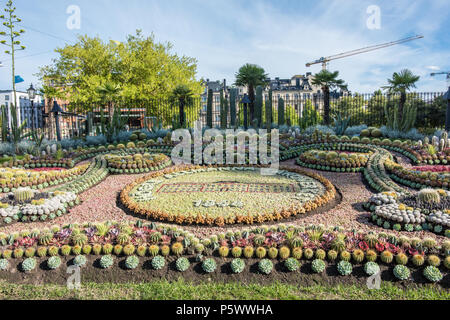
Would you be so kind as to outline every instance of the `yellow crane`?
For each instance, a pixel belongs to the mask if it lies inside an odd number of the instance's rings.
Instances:
[[[326,70],[329,62],[335,60],[344,58],[364,53],[373,51],[392,46],[419,39],[424,38],[424,36],[420,35],[415,35],[417,36],[410,37],[396,41],[386,43],[377,45],[370,46],[346,52],[331,56],[327,57],[323,57],[313,62],[307,63],[305,67],[310,67],[316,64],[322,64],[323,69]]]

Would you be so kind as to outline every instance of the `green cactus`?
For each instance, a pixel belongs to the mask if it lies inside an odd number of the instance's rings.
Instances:
[[[283,100],[280,96],[278,103],[278,125],[281,126],[285,124],[285,105],[284,98]]]
[[[28,188],[19,188],[14,191],[14,196],[15,200],[20,201],[18,202],[23,202],[31,200],[34,198],[34,193],[32,189]]]
[[[418,194],[418,196],[419,200],[425,203],[429,204],[436,203],[440,203],[441,199],[441,198],[438,191],[433,189],[422,189]]]

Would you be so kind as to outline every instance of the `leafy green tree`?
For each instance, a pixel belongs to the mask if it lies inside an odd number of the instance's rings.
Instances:
[[[114,83],[110,81],[108,81],[96,88],[98,94],[99,94],[101,101],[107,105],[110,122],[112,121],[112,110],[114,102],[118,100],[120,96],[121,90],[121,86],[118,84]]]
[[[268,76],[263,68],[257,65],[253,64],[246,64],[240,68],[236,75],[235,86],[244,86],[248,88],[248,93],[250,101],[250,121],[252,122],[255,118],[255,88],[258,86],[266,86],[266,80]]]
[[[184,127],[186,125],[185,120],[186,122],[185,115],[185,106],[188,105],[192,105],[193,99],[193,93],[190,87],[186,85],[183,84],[176,86],[171,95],[171,99],[173,103],[178,104],[179,108],[179,121],[180,127]]]
[[[398,121],[401,122],[403,121],[404,112],[403,112],[406,101],[406,97],[407,91],[411,90],[412,88],[416,88],[416,82],[420,81],[420,76],[415,75],[408,69],[403,69],[398,73],[394,72],[392,79],[387,80],[389,84],[383,87],[389,94],[393,94],[400,93],[400,99],[398,107]]]
[[[7,31],[0,32],[0,36],[5,36],[8,40],[1,40],[0,43],[8,47],[5,53],[11,56],[11,60],[12,84],[14,96],[14,104],[16,104],[17,98],[15,82],[15,55],[16,51],[25,50],[25,46],[21,45],[21,42],[17,39],[26,31],[22,29],[17,30],[17,24],[23,21],[15,15],[16,8],[14,5],[12,0],[8,0],[4,9],[7,15],[0,15],[0,20],[4,20],[3,25]]]
[[[330,90],[334,90],[334,89],[338,88],[342,90],[347,90],[347,86],[343,79],[338,79],[339,71],[331,72],[327,70],[322,70],[314,76],[313,81],[312,79],[312,84],[321,87],[324,95],[324,116],[325,124],[328,125],[330,124]]]

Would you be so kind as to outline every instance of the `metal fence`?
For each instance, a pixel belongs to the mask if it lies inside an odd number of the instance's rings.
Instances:
[[[125,121],[130,130],[143,129],[151,130],[158,128],[170,129],[180,127],[180,111],[184,110],[185,127],[193,127],[195,122],[200,120],[203,126],[207,126],[207,98],[202,96],[191,99],[180,106],[180,102],[167,99],[158,99],[125,103],[116,103],[111,107],[82,104],[70,104],[61,106],[63,112],[59,114],[59,125],[62,138],[82,137],[87,134],[88,122],[91,121],[92,127],[90,134],[95,134],[103,121],[107,121],[113,115],[116,108],[120,111],[120,115]],[[325,98],[323,94],[300,94],[296,95],[279,93],[274,93],[272,97],[272,108],[270,108],[267,94],[263,98],[262,112],[259,121],[259,127],[266,127],[268,122],[278,125],[282,124],[299,126],[303,128],[318,124],[324,124]],[[385,110],[391,110],[400,102],[400,95],[390,95],[383,93],[370,94],[330,95],[330,114],[331,122],[339,115],[344,118],[350,117],[350,125],[356,125],[381,126],[386,124]],[[443,99],[444,93],[435,92],[433,93],[407,93],[404,105],[408,107],[412,106],[416,108],[417,115],[415,128],[443,128],[445,124],[445,117],[447,101]],[[50,112],[51,108],[46,106],[47,113],[42,113],[41,129],[49,139],[56,139],[56,116]],[[221,125],[220,97],[214,94],[212,104],[212,122],[214,127]],[[242,96],[236,98],[236,112],[235,127],[245,127],[244,106],[241,102]],[[248,127],[256,125],[250,116],[250,107],[247,107]],[[227,129],[232,127],[230,108],[228,106],[227,121]],[[280,103],[284,103],[284,120],[280,108]]]

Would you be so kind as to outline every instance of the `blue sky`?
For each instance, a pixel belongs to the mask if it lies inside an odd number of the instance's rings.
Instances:
[[[198,62],[198,78],[223,79],[233,83],[235,72],[245,63],[255,63],[264,67],[271,77],[289,78],[293,75],[320,71],[320,64],[307,69],[304,64],[319,58],[366,46],[400,39],[417,34],[425,35],[424,39],[361,55],[331,62],[330,71],[339,70],[343,79],[347,81],[352,91],[371,92],[384,85],[393,72],[407,67],[422,77],[417,88],[421,91],[444,91],[447,87],[444,75],[433,79],[429,74],[435,70],[450,71],[450,0],[413,1],[409,0],[372,1],[356,0],[253,0],[249,1],[241,0],[89,0],[16,0],[17,13],[23,20],[22,24],[27,31],[21,40],[28,48],[18,54],[16,73],[25,78],[25,83],[19,84],[18,89],[23,90],[37,81],[34,75],[42,65],[49,64],[55,56],[54,49],[76,41],[78,34],[98,35],[104,39],[124,40],[127,34],[134,33],[136,29],[142,29],[145,34],[153,32],[158,41],[173,43],[175,52],[196,58]],[[81,30],[70,30],[65,26],[69,16],[66,12],[69,5],[78,5],[81,10]],[[0,69],[0,89],[11,88],[9,57],[0,52],[0,60],[6,66]],[[367,9],[371,5],[378,5],[381,11],[381,28],[377,30],[368,29],[366,21],[370,18]],[[0,7],[4,6],[7,0],[0,0]]]

